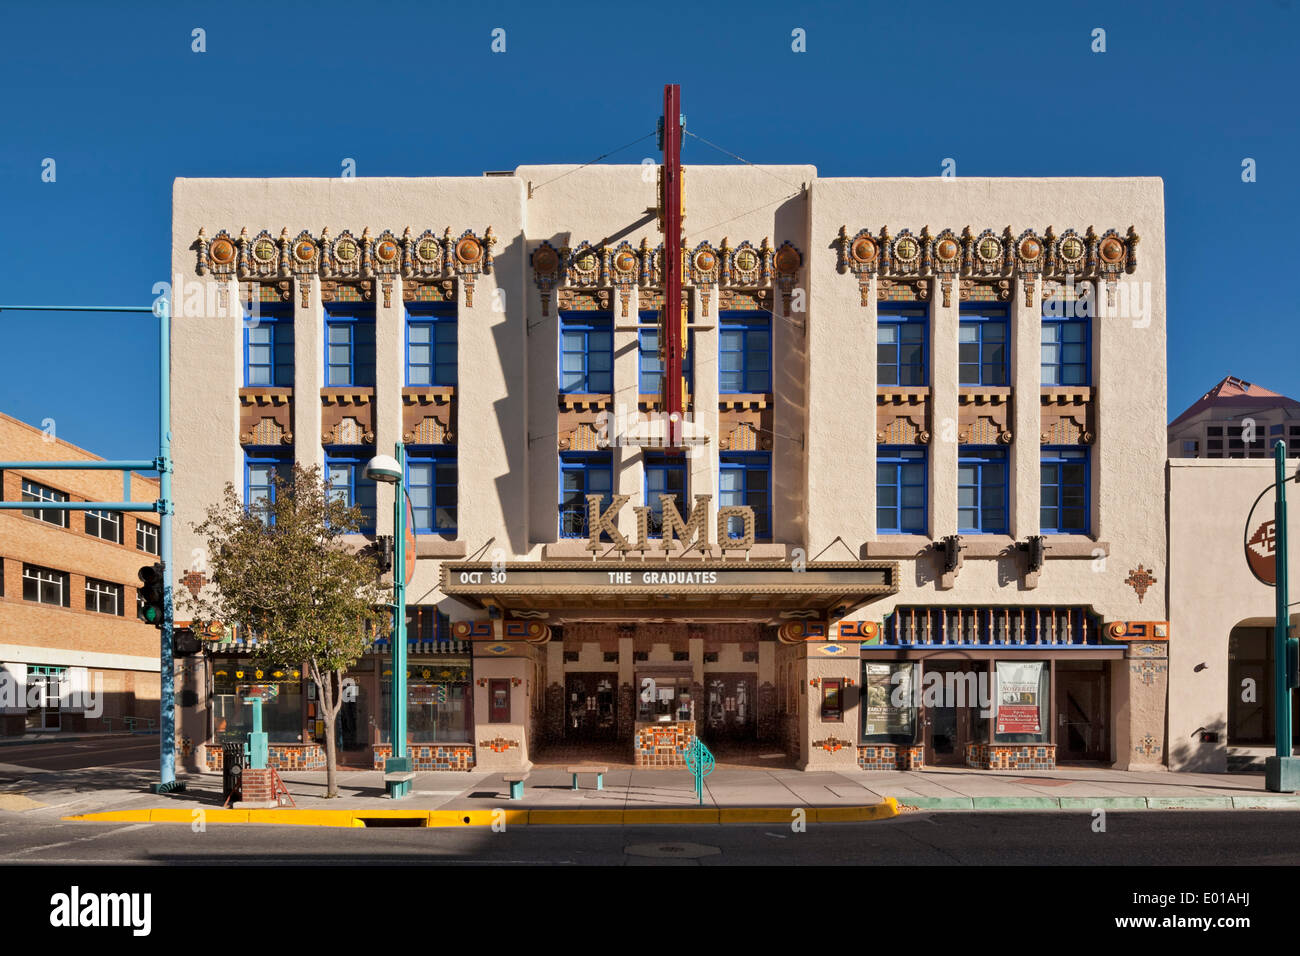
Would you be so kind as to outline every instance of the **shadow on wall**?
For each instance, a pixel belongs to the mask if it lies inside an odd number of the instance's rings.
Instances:
[[[522,554],[528,551],[527,521],[529,496],[527,482],[528,420],[528,398],[526,389],[527,339],[523,325],[528,320],[521,302],[520,307],[505,310],[506,321],[497,322],[492,329],[498,359],[508,359],[511,364],[503,370],[506,378],[517,382],[520,389],[508,389],[506,395],[494,403],[497,428],[507,455],[506,470],[495,480],[498,503],[504,508],[509,539],[507,553]],[[513,280],[525,276],[526,255],[523,237],[517,235],[494,256],[494,272],[500,289],[508,293],[513,290]],[[529,285],[525,279],[519,295],[527,296]],[[461,442],[476,438],[462,434],[456,439]],[[519,316],[517,320],[510,320],[511,315]],[[476,547],[478,543],[470,542],[470,547]]]
[[[786,317],[780,291],[774,284],[772,305],[773,341],[773,391],[776,409],[785,409],[779,419],[774,417],[771,450],[773,462],[786,455],[797,455],[804,460],[806,409],[805,373],[806,363],[806,325],[809,320],[807,288],[811,265],[808,238],[808,200],[804,193],[779,203],[774,214],[773,246],[777,248],[787,240],[798,246],[803,256],[803,264],[796,281],[796,289],[803,294],[792,298],[790,315]],[[806,501],[806,485],[809,480],[805,466],[791,469],[773,468],[774,501]],[[806,536],[806,515],[801,507],[795,514],[781,518],[782,528],[773,527],[774,540],[802,541]],[[776,360],[776,323],[784,325],[782,340],[787,353],[780,361]],[[870,434],[874,435],[874,407],[871,411]]]
[[[1197,729],[1189,738],[1170,742],[1167,757],[1167,765],[1180,771],[1193,772],[1225,772],[1227,736],[1226,721],[1218,720]],[[1209,735],[1214,742],[1202,742],[1203,735]]]

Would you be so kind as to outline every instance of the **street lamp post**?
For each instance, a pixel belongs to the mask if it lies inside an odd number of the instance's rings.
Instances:
[[[406,544],[405,539],[406,495],[404,477],[404,445],[398,441],[395,445],[395,457],[377,456],[367,464],[364,473],[373,480],[394,486],[394,558],[392,571],[394,592],[393,607],[391,722],[392,752],[384,767],[388,773],[410,772],[406,743],[407,703],[407,657],[405,591],[406,583]],[[388,786],[390,796],[395,799],[410,795],[411,781],[391,781]]]

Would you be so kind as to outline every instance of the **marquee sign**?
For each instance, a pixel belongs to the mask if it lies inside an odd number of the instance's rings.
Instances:
[[[667,552],[680,540],[681,557],[696,549],[704,553],[715,549],[710,537],[710,526],[707,519],[712,495],[694,495],[695,505],[688,512],[690,518],[682,518],[673,495],[660,495],[662,520],[659,539],[650,539],[649,521],[652,510],[649,506],[634,506],[638,538],[634,545],[617,527],[617,515],[632,496],[619,494],[613,495],[609,506],[601,510],[603,496],[590,493],[587,498],[589,532],[587,550],[595,552],[615,551],[624,554],[628,552],[656,550]],[[753,547],[756,528],[754,512],[749,506],[722,506],[717,509],[716,528],[719,549],[747,551]],[[729,534],[732,520],[738,520],[744,530],[739,538]],[[601,541],[602,535],[608,535],[609,541]]]

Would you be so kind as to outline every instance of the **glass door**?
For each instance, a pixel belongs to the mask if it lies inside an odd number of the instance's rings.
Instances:
[[[566,676],[566,716],[565,737],[571,740],[614,740],[617,735],[617,675],[600,673],[571,673]]]
[[[976,679],[983,668],[982,662],[925,662],[923,686],[929,687],[931,681],[930,674],[936,674],[940,682],[934,691],[925,693],[924,722],[925,759],[928,766],[960,766],[965,764],[966,745],[975,741],[978,733],[987,733],[986,723],[978,718],[979,710],[978,698],[973,689],[977,687]]]
[[[1057,727],[1058,760],[1105,761],[1110,760],[1106,674],[1102,671],[1069,671],[1058,666],[1058,696]]]
[[[27,699],[28,704],[26,726],[29,731],[58,731],[61,727],[60,703],[61,697],[61,683],[59,674],[49,674],[33,673],[29,670],[27,681],[28,694]]]

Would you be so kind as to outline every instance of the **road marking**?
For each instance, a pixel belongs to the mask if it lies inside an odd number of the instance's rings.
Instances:
[[[149,827],[153,825],[149,823],[138,823],[85,837],[50,844],[31,847],[9,854],[10,858],[34,852],[66,846],[98,839],[107,836],[118,834]]]

